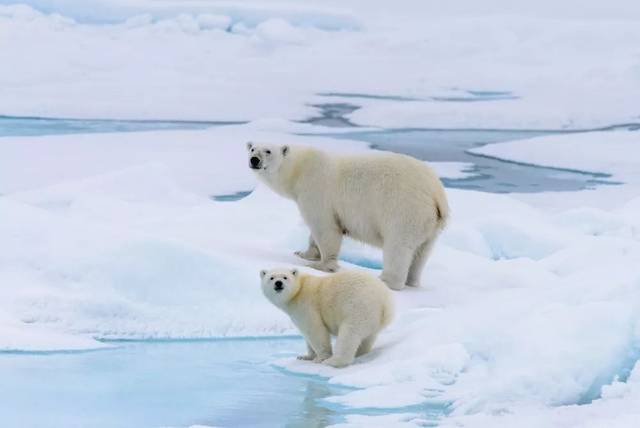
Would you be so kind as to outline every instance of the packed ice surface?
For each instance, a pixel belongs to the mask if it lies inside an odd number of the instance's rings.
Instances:
[[[435,162],[430,164],[436,172],[440,177],[445,177],[451,179],[461,179],[473,177],[478,174],[474,170],[474,166],[472,163],[464,162]]]
[[[258,184],[247,167],[246,140],[312,144],[334,151],[366,150],[361,142],[295,135],[279,121],[192,131],[169,131],[122,134],[3,138],[0,145],[0,169],[3,175],[0,202],[0,292],[0,347],[5,350],[77,349],[105,346],[99,338],[166,338],[281,335],[298,334],[288,319],[261,296],[257,271],[264,267],[301,265],[292,253],[306,243],[307,231],[293,204]],[[585,207],[549,211],[543,203],[530,204],[508,195],[448,190],[453,216],[423,276],[424,287],[395,293],[399,316],[374,350],[351,367],[342,370],[286,359],[275,362],[287,370],[326,376],[331,383],[351,386],[357,389],[327,399],[327,404],[353,410],[377,408],[399,415],[369,421],[383,426],[392,419],[403,424],[417,424],[424,419],[420,406],[439,406],[446,411],[440,423],[473,426],[528,423],[532,426],[576,426],[614,410],[622,425],[629,418],[640,393],[633,367],[640,355],[640,273],[634,267],[640,264],[640,199],[636,196],[617,208]],[[380,251],[347,241],[343,253],[343,267],[379,268],[382,263]],[[214,202],[210,195],[256,188],[248,197],[236,202]],[[566,138],[584,139],[589,155],[600,159],[610,146],[590,143],[590,134],[574,134]],[[361,426],[368,417],[352,415],[346,422]],[[639,179],[629,171],[626,188],[635,188]],[[632,147],[619,158],[629,160]]]
[[[346,101],[316,94],[347,93],[383,95],[392,98],[356,99],[361,108],[349,117],[358,124],[391,127],[520,128],[532,129],[600,127],[616,123],[637,122],[636,102],[640,80],[640,25],[640,3],[633,1],[615,1],[615,5],[594,0],[540,1],[530,5],[494,0],[479,2],[466,0],[448,6],[436,1],[401,0],[393,3],[363,0],[314,2],[93,1],[36,0],[20,5],[0,5],[0,63],[12,65],[0,69],[0,114],[58,117],[247,120],[269,117],[300,119],[314,115],[313,103]]]

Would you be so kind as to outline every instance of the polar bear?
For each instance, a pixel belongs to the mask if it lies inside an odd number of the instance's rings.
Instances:
[[[306,339],[308,353],[297,358],[321,362],[336,367],[341,367],[351,364],[356,356],[360,356],[370,351],[378,334],[393,318],[393,300],[390,291],[382,281],[364,272],[346,271],[324,276],[315,276],[301,273],[296,270],[277,269],[275,270],[262,270],[260,274],[263,293],[272,303],[287,314]],[[332,352],[331,335],[337,336],[334,352]]]
[[[308,250],[295,252],[297,256],[312,262],[311,267],[332,273],[338,270],[337,259],[344,235],[383,249],[384,267],[380,278],[392,289],[400,291],[405,285],[419,286],[423,267],[439,233],[445,226],[449,213],[445,190],[439,178],[425,163],[408,156],[383,152],[353,155],[335,155],[311,147],[297,146],[257,145],[248,142],[249,167],[255,171],[258,177],[277,193],[296,202],[301,214],[311,233]]]

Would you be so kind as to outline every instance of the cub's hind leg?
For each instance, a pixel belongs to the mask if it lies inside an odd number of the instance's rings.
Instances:
[[[339,329],[334,349],[333,355],[323,363],[337,368],[346,366],[352,363],[356,355],[356,353],[362,342],[362,336],[358,330],[358,329],[348,324],[343,324]]]

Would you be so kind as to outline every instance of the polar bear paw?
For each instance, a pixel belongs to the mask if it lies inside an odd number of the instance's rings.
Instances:
[[[314,263],[310,264],[310,267],[325,272],[333,273],[338,271],[339,270],[339,266],[337,262],[336,261],[326,262],[319,261]]]
[[[379,279],[383,281],[390,289],[397,291],[401,290],[406,287],[405,286],[404,282],[402,282],[392,279],[388,278],[384,273],[379,276]]]
[[[345,359],[334,356],[330,358],[326,359],[323,363],[330,366],[337,368],[341,368],[346,366],[350,364],[350,361],[346,361]]]
[[[315,251],[311,251],[307,250],[308,251],[298,251],[294,252],[295,255],[305,260],[310,261],[318,261],[320,260],[320,256]]]
[[[306,354],[307,355],[301,355],[297,356],[297,360],[310,361],[315,359],[316,358],[315,356]]]

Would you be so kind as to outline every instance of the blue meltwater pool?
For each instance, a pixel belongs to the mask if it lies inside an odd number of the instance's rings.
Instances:
[[[98,428],[187,427],[193,425],[224,427],[321,427],[341,421],[340,412],[322,401],[324,397],[344,393],[342,388],[331,386],[324,379],[287,374],[272,366],[271,362],[277,358],[292,357],[305,348],[302,339],[272,339],[114,342],[112,349],[84,352],[38,353],[0,353],[0,427],[33,428],[87,427]]]

